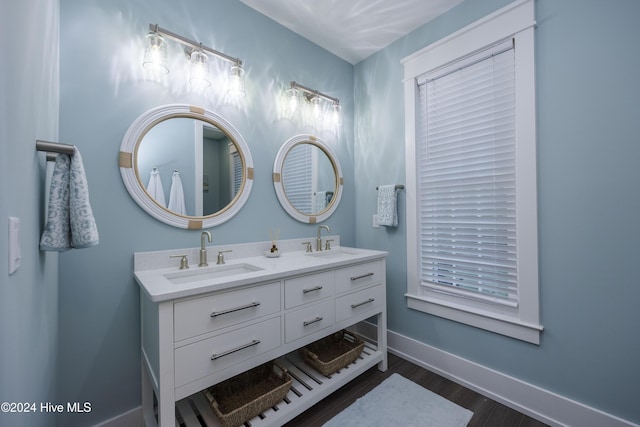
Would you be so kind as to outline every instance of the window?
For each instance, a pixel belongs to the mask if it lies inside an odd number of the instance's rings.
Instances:
[[[298,210],[302,212],[314,212],[312,196],[313,194],[313,145],[309,144],[298,144],[287,153],[282,172],[282,182],[286,184],[286,196],[292,205]]]
[[[407,222],[418,231],[408,236],[408,307],[534,343],[539,343],[540,332],[538,298],[535,136],[535,105],[533,43],[533,1],[525,0],[512,4],[405,59],[407,194]]]
[[[240,191],[242,183],[243,175],[242,161],[239,153],[234,145],[230,143],[229,148],[230,152],[231,174],[231,190],[232,198],[236,196]]]

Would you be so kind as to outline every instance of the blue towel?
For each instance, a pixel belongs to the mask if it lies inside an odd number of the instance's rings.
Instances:
[[[383,185],[378,187],[377,223],[382,226],[393,227],[397,227],[398,223],[397,206],[397,190],[395,185]]]
[[[40,249],[46,251],[65,251],[72,248],[84,248],[99,244],[99,237],[97,227],[89,201],[88,186],[80,153],[76,148],[73,157],[63,154],[58,154],[57,156],[49,192],[49,200],[46,226],[40,241]]]

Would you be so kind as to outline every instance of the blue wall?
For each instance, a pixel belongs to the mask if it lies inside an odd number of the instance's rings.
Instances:
[[[0,357],[0,401],[91,401],[91,414],[61,417],[59,426],[87,425],[112,417],[140,405],[139,303],[137,286],[131,277],[133,252],[197,246],[200,233],[171,228],[147,216],[127,195],[116,162],[121,140],[130,123],[143,112],[158,105],[177,102],[203,105],[228,119],[241,131],[253,154],[256,176],[252,194],[240,215],[213,230],[214,244],[268,240],[270,228],[282,228],[281,239],[314,235],[315,227],[291,220],[278,205],[271,182],[271,167],[279,146],[292,135],[314,131],[280,118],[276,106],[280,91],[291,79],[341,98],[344,116],[342,131],[338,136],[321,134],[339,155],[345,177],[345,194],[339,209],[328,222],[346,243],[391,251],[388,263],[389,326],[392,330],[629,420],[640,422],[634,388],[640,381],[640,344],[638,337],[640,289],[634,267],[640,253],[640,227],[637,222],[640,148],[639,94],[637,82],[640,3],[634,0],[536,0],[540,273],[543,334],[539,347],[406,309],[404,295],[406,288],[404,220],[396,230],[371,229],[376,184],[404,183],[404,130],[401,58],[509,3],[505,0],[469,0],[354,67],[233,0],[141,1],[60,0],[60,99],[58,132],[58,11],[56,1],[28,0],[10,5],[0,16],[0,54],[11,61],[0,69],[0,195],[0,242],[7,241],[7,216],[20,216],[23,226],[23,267],[10,277],[5,262],[0,262]],[[35,138],[57,140],[77,145],[82,152],[101,238],[100,246],[57,254],[39,253],[37,243],[43,220],[44,162],[34,151]],[[145,33],[151,22],[243,59],[247,70],[247,96],[245,104],[233,105],[216,97],[193,94],[175,77],[167,85],[145,79],[139,66]],[[52,416],[0,418],[2,425],[54,425]],[[6,244],[0,244],[0,260],[8,258]],[[20,50],[8,41],[15,37],[23,41]],[[400,214],[404,215],[404,193],[400,196]]]
[[[122,138],[130,124],[143,112],[162,104],[185,103],[207,107],[224,117],[238,129],[250,147],[255,167],[255,178],[251,196],[240,214],[226,223],[212,229],[214,245],[270,240],[269,229],[281,228],[281,239],[315,236],[315,226],[300,223],[289,217],[278,203],[271,179],[272,167],[279,147],[294,134],[317,132],[280,118],[277,104],[283,89],[293,80],[338,97],[343,107],[344,122],[341,134],[318,133],[335,150],[345,170],[344,198],[336,213],[326,223],[348,244],[355,244],[355,222],[353,162],[353,66],[328,53],[235,0],[154,1],[152,7],[147,0],[61,0],[60,68],[60,139],[78,146],[82,154],[101,240],[99,246],[60,254],[60,338],[58,399],[62,401],[89,401],[93,405],[91,414],[62,417],[63,425],[83,425],[112,417],[140,405],[140,347],[138,287],[132,276],[133,252],[194,247],[200,244],[200,232],[172,228],[148,216],[129,196],[123,184],[118,167],[118,154]],[[246,70],[247,97],[241,105],[234,105],[214,95],[205,96],[189,92],[175,63],[167,85],[145,78],[141,64],[145,37],[150,23],[156,23],[167,29],[242,59]]]
[[[55,401],[58,307],[58,254],[39,252],[38,243],[44,212],[45,163],[44,154],[35,152],[35,139],[56,141],[58,137],[58,91],[59,87],[58,50],[59,11],[57,3],[44,0],[26,0],[21,2],[2,2],[0,16],[0,57],[4,58],[0,70],[0,352],[0,402],[37,402],[36,413],[22,414],[0,413],[0,425],[23,426],[40,426],[51,425],[52,417],[40,413],[39,402]],[[22,260],[20,269],[12,275],[8,276],[8,219],[11,215],[21,219]]]
[[[636,389],[640,379],[640,341],[638,337],[640,289],[636,267],[640,258],[639,191],[640,136],[638,73],[640,58],[637,42],[640,38],[640,2],[633,0],[590,0],[536,0],[536,61],[538,141],[539,267],[540,273],[541,321],[545,328],[539,347],[414,311],[406,308],[406,229],[403,223],[397,230],[371,229],[371,217],[375,210],[374,185],[405,182],[403,95],[401,59],[509,3],[504,0],[467,0],[461,5],[355,66],[355,153],[357,245],[391,251],[388,261],[389,329],[634,422],[640,422]],[[401,212],[404,216],[405,194],[400,195]]]

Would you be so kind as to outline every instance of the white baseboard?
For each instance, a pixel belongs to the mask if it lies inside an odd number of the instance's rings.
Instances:
[[[415,364],[431,371],[540,421],[552,426],[589,426],[612,427],[640,427],[639,425],[612,415],[497,371],[478,364],[392,331],[388,331],[388,351]],[[376,326],[369,323],[361,323],[356,331],[374,342],[376,335]]]
[[[95,425],[94,427],[143,427],[142,411],[142,407],[137,407],[115,417]]]

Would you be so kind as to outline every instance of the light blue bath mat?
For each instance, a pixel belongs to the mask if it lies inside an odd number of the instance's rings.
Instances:
[[[398,374],[394,374],[326,423],[323,427],[391,427],[465,427],[473,415],[473,413],[405,378]]]

